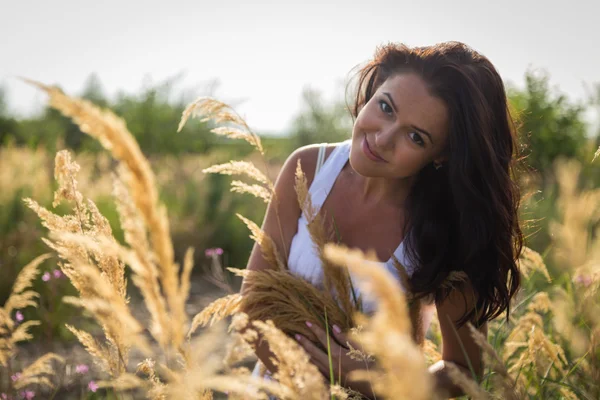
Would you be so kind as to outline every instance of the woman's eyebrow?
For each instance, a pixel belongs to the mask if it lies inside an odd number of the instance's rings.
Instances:
[[[432,144],[434,143],[431,134],[425,130],[414,125],[410,125],[411,128],[416,130],[426,135],[429,139]],[[397,109],[392,97],[391,97],[390,93],[386,92],[382,93],[387,96],[389,100],[394,111],[397,112]]]
[[[397,109],[395,104],[390,94],[391,93],[385,92],[382,93],[387,96],[389,99],[391,104],[394,111],[397,112]]]
[[[412,125],[410,125],[410,127],[424,134],[428,137],[432,144],[434,144],[432,137],[432,135],[428,132],[416,126]]]

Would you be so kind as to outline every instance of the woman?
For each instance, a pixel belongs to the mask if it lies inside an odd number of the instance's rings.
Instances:
[[[314,202],[335,224],[342,244],[364,250],[375,249],[379,260],[388,260],[394,252],[408,269],[412,291],[422,299],[432,299],[437,310],[443,339],[443,359],[430,368],[438,386],[453,396],[461,394],[448,377],[444,363],[453,362],[470,375],[469,364],[480,377],[483,369],[480,350],[471,337],[466,322],[471,322],[486,334],[486,323],[506,311],[508,317],[510,300],[519,287],[519,274],[516,263],[523,241],[518,219],[518,189],[511,176],[515,151],[515,133],[502,80],[489,60],[462,43],[448,42],[432,46],[411,48],[401,44],[391,44],[378,48],[373,59],[358,72],[358,83],[352,111],[355,120],[351,140],[325,146],[306,146],[295,151],[284,164],[276,183],[278,218],[274,203],[269,204],[263,227],[287,257],[290,271],[316,284],[322,279],[322,269],[306,229],[306,220],[301,214],[294,188],[295,169],[299,159],[305,172]],[[364,364],[332,351],[336,377],[341,373],[343,379],[353,369],[364,369]],[[300,336],[299,341],[325,376],[329,374],[327,354]],[[442,284],[452,271],[463,271],[469,279],[450,291]],[[255,245],[247,268],[257,271],[269,267]],[[268,368],[274,368],[268,359],[268,348],[264,344],[255,351]],[[352,387],[371,398],[370,384],[356,383]],[[324,332],[313,325],[312,330],[324,341]]]

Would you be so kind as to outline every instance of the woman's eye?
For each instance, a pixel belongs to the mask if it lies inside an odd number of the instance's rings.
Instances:
[[[389,115],[391,115],[393,111],[393,110],[388,103],[382,100],[379,101],[380,108],[383,112]]]
[[[425,143],[423,139],[419,133],[415,132],[411,132],[410,134],[409,132],[409,136],[413,142],[422,147],[424,147]]]

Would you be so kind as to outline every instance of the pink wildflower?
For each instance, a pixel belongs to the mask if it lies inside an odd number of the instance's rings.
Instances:
[[[590,276],[584,275],[577,275],[574,280],[575,280],[575,282],[587,287],[592,284],[592,279]]]
[[[15,317],[16,321],[21,322],[24,320],[24,317],[21,311],[17,311],[15,315]]]
[[[21,376],[21,374],[22,373],[18,372],[16,373],[11,376],[11,380],[14,382],[18,380]]]
[[[51,278],[51,276],[49,272],[45,272],[42,276],[42,280],[45,282],[49,281]]]
[[[89,367],[85,364],[78,364],[75,368],[76,373],[80,374],[84,374],[88,372],[89,371]]]
[[[53,271],[53,275],[55,279],[58,279],[62,277],[63,275],[63,274],[60,269],[56,269],[54,270]]]
[[[205,250],[205,256],[208,257],[212,257],[218,255],[222,255],[223,253],[223,249],[221,248],[210,248]]]
[[[22,391],[20,394],[23,399],[30,400],[34,398],[36,393],[30,390],[24,390],[26,391]]]
[[[89,390],[93,392],[96,392],[99,387],[93,380],[89,382],[88,385]]]

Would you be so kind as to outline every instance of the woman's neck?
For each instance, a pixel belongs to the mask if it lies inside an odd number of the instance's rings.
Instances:
[[[395,208],[404,208],[404,204],[414,182],[414,177],[397,179],[392,179],[376,177],[365,177],[357,173],[350,167],[348,172],[352,175],[353,183],[355,183],[357,188],[357,194],[360,194],[362,200],[366,204],[388,205]]]

